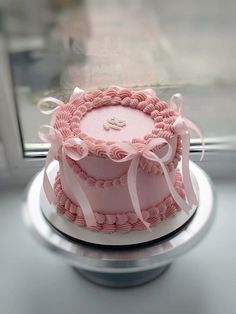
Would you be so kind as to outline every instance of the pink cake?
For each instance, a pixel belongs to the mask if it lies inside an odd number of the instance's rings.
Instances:
[[[192,185],[189,173],[188,159],[189,143],[189,127],[200,133],[196,126],[190,121],[183,117],[181,95],[177,94],[172,97],[169,104],[159,99],[152,90],[146,90],[138,91],[125,88],[112,87],[104,90],[98,90],[86,93],[77,87],[67,104],[50,97],[40,101],[40,106],[46,102],[55,102],[57,106],[53,113],[51,124],[47,133],[40,132],[41,139],[52,144],[46,162],[44,176],[44,190],[50,203],[54,203],[57,213],[81,227],[100,232],[126,232],[137,230],[149,229],[176,214],[181,210],[187,211],[198,204]],[[53,188],[48,178],[47,169],[53,159],[59,160],[59,168]],[[175,103],[175,98],[181,103],[179,109]],[[181,172],[178,166],[182,155],[182,162]]]

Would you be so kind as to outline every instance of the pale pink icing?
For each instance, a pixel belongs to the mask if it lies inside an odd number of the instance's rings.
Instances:
[[[127,179],[127,171],[121,175],[118,176],[111,179],[108,178],[104,179],[100,176],[95,177],[90,175],[83,169],[80,166],[77,162],[68,158],[68,162],[70,166],[79,177],[80,179],[85,181],[88,186],[92,187],[94,186],[102,188],[116,187],[123,184],[124,180],[126,183]],[[92,158],[92,161],[94,161],[94,157],[88,157],[88,161]],[[86,164],[86,160],[85,158],[85,163],[82,164]],[[99,162],[99,159],[95,161]],[[89,172],[91,173],[91,168]],[[104,160],[101,161],[105,161],[105,158]]]
[[[119,232],[128,232],[132,230],[142,230],[146,228],[141,221],[137,218],[136,214],[130,211],[125,211],[122,215],[120,212],[109,214],[105,213],[100,208],[100,211],[94,211],[97,223],[97,225],[93,227],[89,227],[90,230],[95,231],[99,231],[108,233]],[[82,227],[86,226],[80,207],[75,205],[65,194],[62,188],[61,184],[60,175],[58,174],[55,181],[54,188],[57,200],[57,212],[65,216],[68,220],[77,224]],[[179,209],[177,205],[171,196],[167,195],[162,201],[154,205],[142,210],[143,218],[152,225],[155,225],[168,218],[176,214]],[[175,184],[176,189],[181,196],[184,197],[184,191],[181,176],[179,171],[176,171]]]
[[[98,211],[101,207],[104,212],[113,212],[114,211],[122,213],[124,211],[132,211],[133,208],[129,192],[127,186],[127,174],[124,174],[117,178],[103,180],[99,179],[94,180],[92,184],[88,184],[86,173],[82,172],[82,176],[74,171],[74,175],[77,177],[77,181],[83,189],[88,199],[93,210]],[[166,184],[165,177],[162,175],[156,175],[153,173],[149,173],[141,168],[139,168],[137,176],[137,190],[141,207],[144,208],[151,206],[160,202],[169,194],[169,190]],[[61,175],[61,184],[65,193],[75,204],[79,205],[69,186],[65,183],[63,175]],[[175,170],[172,170],[169,175],[172,182],[174,182],[175,174]],[[111,209],[110,204],[113,204]]]
[[[76,173],[80,176],[81,179],[86,180],[89,185],[93,185],[93,181],[96,185],[96,181],[100,181],[98,186],[103,187],[106,180],[112,180],[112,185],[117,186],[121,184],[121,177],[126,175],[129,167],[129,162],[115,163],[109,159],[101,158],[94,156],[87,156],[87,157],[77,162],[73,160],[69,159],[67,160]],[[179,138],[176,144],[176,137],[174,137],[170,140],[173,150],[170,162],[166,165],[168,170],[171,171],[176,168],[181,158],[181,142]],[[151,172],[157,175],[163,174],[159,164],[141,157],[140,166],[141,168],[149,173]],[[163,156],[166,151],[166,147],[162,147],[158,153],[159,156]]]
[[[83,140],[89,151],[89,155],[78,161],[73,160],[67,157],[67,161],[75,173],[69,176],[76,176],[78,183],[84,191],[94,213],[96,217],[97,225],[90,230],[109,232],[127,232],[131,230],[141,230],[145,228],[143,222],[135,214],[127,184],[127,173],[131,162],[114,162],[108,158],[121,161],[127,153],[121,149],[117,143],[126,140],[132,144],[137,154],[141,154],[154,138],[162,138],[166,140],[160,147],[152,149],[159,158],[165,157],[168,147],[172,148],[171,157],[165,165],[170,178],[181,197],[185,198],[180,174],[175,171],[182,155],[182,137],[176,133],[173,125],[178,116],[178,112],[156,97],[143,91],[134,91],[123,88],[108,88],[107,90],[88,93],[73,99],[67,104],[62,104],[57,109],[54,119],[54,126],[61,134],[64,141],[71,137],[76,137]],[[175,214],[178,207],[170,194],[160,163],[149,160],[142,156],[140,158],[137,179],[137,193],[142,211],[143,219],[151,224],[157,223]],[[81,226],[86,226],[83,213],[78,203],[78,197],[71,190],[70,186],[64,182],[63,174],[59,176],[55,185],[56,203],[58,212],[64,213],[65,217]],[[112,115],[126,123],[120,130],[113,129],[107,130],[103,128],[104,122],[110,121]],[[80,153],[81,148],[72,147]],[[57,156],[59,161],[61,166],[61,157]],[[108,148],[112,146],[108,154]]]

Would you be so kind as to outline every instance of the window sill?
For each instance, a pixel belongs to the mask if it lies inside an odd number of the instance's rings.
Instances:
[[[88,282],[78,275],[65,263],[49,253],[31,238],[22,222],[20,207],[23,192],[22,188],[4,190],[0,192],[1,204],[0,234],[2,254],[1,262],[2,270],[0,287],[2,292],[0,298],[2,312],[33,313],[42,313],[42,306],[44,312],[62,313],[69,312],[75,312],[82,307],[84,314],[93,313],[107,313],[111,307],[114,314],[120,313],[130,308],[129,313],[156,313],[158,308],[160,313],[198,313],[198,312],[211,314],[216,313],[231,313],[235,305],[235,283],[233,279],[236,275],[234,248],[235,244],[236,230],[234,224],[236,218],[234,205],[236,181],[224,180],[216,180],[215,185],[218,198],[217,215],[211,230],[205,239],[193,250],[175,262],[169,270],[160,278],[148,284],[132,289],[123,290],[105,289]],[[58,296],[63,293],[63,302],[58,302]],[[88,297],[96,294],[95,298]],[[134,297],[136,306],[133,306]],[[181,289],[178,288],[181,281]],[[117,307],[118,301],[121,307]],[[183,299],[187,292],[187,297]],[[103,299],[107,299],[106,304]]]

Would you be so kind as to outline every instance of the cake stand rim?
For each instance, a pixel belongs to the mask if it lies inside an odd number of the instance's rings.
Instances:
[[[38,201],[37,208],[32,209],[27,202],[28,196],[37,177],[40,173],[35,176],[28,188],[23,206],[24,221],[37,239],[50,249],[67,259],[73,265],[85,270],[100,272],[135,272],[141,270],[153,269],[169,263],[196,245],[205,235],[209,229],[213,221],[214,213],[214,197],[215,195],[210,178],[201,168],[194,163],[190,161],[190,169],[195,177],[199,186],[200,204],[195,215],[186,227],[176,235],[157,244],[142,244],[142,247],[129,248],[129,247],[122,249],[117,248],[113,249],[105,247],[88,245],[71,241],[71,240],[60,234],[47,222],[42,212]],[[206,192],[208,204],[201,204],[206,198]]]

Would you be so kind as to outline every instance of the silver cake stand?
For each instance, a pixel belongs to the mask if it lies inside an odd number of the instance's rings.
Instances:
[[[49,249],[66,260],[80,272],[86,278],[96,283],[112,287],[125,287],[139,285],[149,281],[160,275],[175,259],[195,246],[200,240],[204,238],[212,223],[214,214],[214,195],[211,182],[205,172],[191,161],[190,166],[191,172],[197,182],[199,190],[199,206],[194,216],[181,228],[176,232],[171,234],[160,241],[154,241],[139,245],[118,247],[111,247],[76,241],[61,233],[52,226],[43,215],[40,206],[40,191],[42,183],[42,178],[39,185],[39,173],[33,180],[29,186],[23,208],[24,221],[35,237]],[[30,193],[33,198],[28,197]]]

